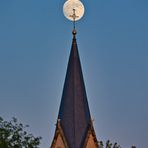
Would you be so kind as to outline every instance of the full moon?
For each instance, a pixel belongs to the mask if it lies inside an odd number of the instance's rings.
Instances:
[[[83,17],[84,13],[84,7],[81,1],[79,0],[67,0],[64,4],[63,8],[64,16],[68,19],[72,21],[73,21],[73,16],[72,18],[74,11],[72,10],[75,10],[75,14],[76,16],[75,21],[77,21],[81,19]]]

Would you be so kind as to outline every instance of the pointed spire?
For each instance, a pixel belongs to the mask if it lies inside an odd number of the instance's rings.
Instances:
[[[73,30],[73,38],[70,56],[69,59],[67,70],[62,97],[60,108],[59,112],[58,119],[60,119],[60,123],[66,139],[68,144],[70,148],[81,148],[84,143],[88,130],[91,120],[89,108],[87,100],[86,92],[83,78],[80,60],[76,41],[76,32],[77,31]]]

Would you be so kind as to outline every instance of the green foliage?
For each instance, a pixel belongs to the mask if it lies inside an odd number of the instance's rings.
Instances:
[[[25,130],[28,126],[29,125],[24,126],[22,123],[18,123],[18,122],[16,118],[12,118],[12,120],[8,122],[9,121],[4,121],[3,118],[0,117],[0,148],[38,148],[38,147],[40,143],[41,137],[35,137],[31,134],[28,134]]]
[[[106,141],[105,146],[101,140],[99,143],[100,148],[121,148],[121,146],[116,143],[114,143],[114,144],[109,141],[111,140],[107,140],[107,143]],[[136,146],[132,146],[131,148],[136,148]]]
[[[106,145],[105,143],[105,147],[102,141],[101,140],[99,146],[100,144],[100,148],[121,148],[121,146],[116,143],[114,143],[114,144],[109,141],[111,140],[107,140]]]

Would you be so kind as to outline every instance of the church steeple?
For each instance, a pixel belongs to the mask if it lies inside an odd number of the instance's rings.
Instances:
[[[99,148],[98,142],[96,137],[91,119],[90,111],[89,108],[87,98],[83,76],[82,72],[80,59],[76,40],[76,36],[75,21],[80,19],[83,16],[84,12],[84,7],[80,0],[69,0],[65,2],[64,7],[64,14],[68,19],[73,21],[73,33],[72,31],[73,36],[71,50],[68,64],[66,76],[63,91],[60,107],[56,126],[55,135],[52,143],[51,148]]]
[[[78,148],[82,145],[83,145],[91,119],[87,99],[84,83],[82,72],[79,55],[78,51],[77,46],[75,35],[74,35],[72,43],[71,51],[68,65],[66,77],[63,92],[60,108],[58,118],[59,120],[60,118],[61,126],[65,134],[66,139],[71,148]]]
[[[81,65],[76,39],[76,33],[77,32],[73,31],[73,37],[70,55],[67,70],[64,86],[63,91],[60,107],[58,117],[58,121],[57,126],[59,123],[61,131],[61,136],[63,140],[68,147],[69,148],[82,148],[87,146],[87,140],[89,136],[90,132],[91,133],[94,140],[94,145],[97,145],[94,147],[98,147],[97,141],[93,127],[90,114],[85,87],[81,66]],[[58,126],[57,129],[58,131]]]

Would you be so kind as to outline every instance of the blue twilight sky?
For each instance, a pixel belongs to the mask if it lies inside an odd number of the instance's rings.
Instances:
[[[77,41],[79,49],[89,104],[92,116],[95,120],[94,123],[95,129],[98,139],[105,140],[110,139],[114,142],[118,142],[123,148],[129,148],[133,143],[139,148],[148,148],[148,54],[148,0],[83,0],[85,7],[85,14],[83,19],[77,23]],[[43,137],[42,141],[41,148],[49,148],[54,134],[56,120],[60,103],[67,65],[71,44],[72,36],[71,32],[72,28],[72,23],[67,20],[63,15],[62,8],[65,0],[4,0],[0,0],[0,115],[7,120],[14,116],[18,118],[20,122],[30,125],[29,131],[35,135]]]

